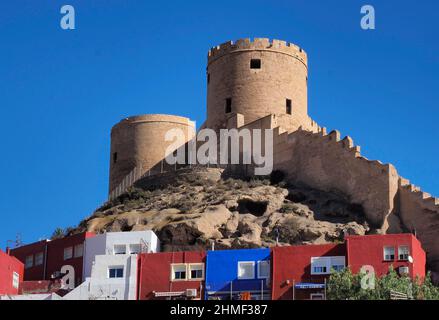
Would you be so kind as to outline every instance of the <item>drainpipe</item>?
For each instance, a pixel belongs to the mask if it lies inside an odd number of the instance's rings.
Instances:
[[[233,286],[232,282],[234,281],[231,281],[230,284],[230,300],[233,300]]]
[[[295,280],[293,280],[293,300],[295,300]]]
[[[136,300],[141,300],[141,287],[142,283],[141,282],[143,273],[142,272],[142,253],[137,256],[137,270],[138,268],[137,277],[137,293]]]
[[[47,264],[47,259],[48,261],[47,257],[48,247],[48,242],[47,239],[45,244],[44,251],[44,261],[43,276],[43,280],[46,280]]]

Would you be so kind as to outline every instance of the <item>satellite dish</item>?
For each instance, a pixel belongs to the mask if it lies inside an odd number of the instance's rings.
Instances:
[[[408,261],[411,263],[413,263],[413,257],[412,256],[408,256]]]

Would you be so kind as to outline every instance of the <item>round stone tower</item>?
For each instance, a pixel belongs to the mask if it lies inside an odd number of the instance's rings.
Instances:
[[[208,54],[207,77],[207,114],[206,127],[214,129],[226,128],[227,118],[237,113],[244,115],[244,123],[246,124],[271,114],[282,117],[288,122],[295,122],[296,127],[302,123],[308,124],[309,120],[307,112],[307,55],[302,49],[295,45],[284,41],[256,38],[253,42],[248,39],[242,39],[235,42],[227,42],[211,49]]]
[[[195,123],[188,118],[170,115],[153,114],[130,117],[123,120],[113,127],[111,133],[111,157],[110,168],[109,191],[113,191],[122,181],[129,174],[135,169],[140,170],[142,175],[152,169],[164,159],[166,150],[174,141],[165,142],[165,133],[172,129],[181,129],[184,134],[184,144],[195,136]]]

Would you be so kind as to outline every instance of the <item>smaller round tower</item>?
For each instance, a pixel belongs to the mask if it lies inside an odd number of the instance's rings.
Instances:
[[[195,135],[195,123],[188,118],[172,115],[152,114],[148,115],[135,116],[124,119],[113,127],[111,131],[111,152],[110,165],[109,192],[113,191],[122,181],[129,174],[136,168],[141,168],[142,173],[146,173],[163,160],[166,156],[166,149],[174,142],[170,141],[165,141],[165,134],[172,129],[181,129],[184,134],[184,144],[192,139]]]
[[[252,41],[248,39],[242,39],[235,42],[228,42],[212,48],[208,54],[207,77],[207,114],[206,127],[217,130],[226,127],[227,119],[234,114],[238,113],[244,115],[244,125],[272,114],[284,119],[285,124],[296,128],[301,125],[308,125],[310,121],[308,116],[307,103],[307,81],[308,73],[307,56],[303,49],[293,44],[278,40],[271,40],[264,38],[256,38]]]

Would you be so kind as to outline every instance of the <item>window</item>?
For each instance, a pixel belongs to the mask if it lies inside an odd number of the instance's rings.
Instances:
[[[238,279],[254,279],[255,277],[255,262],[238,262]]]
[[[136,254],[140,253],[141,249],[141,245],[139,244],[130,244],[129,246],[130,254]]]
[[[335,265],[331,267],[334,271],[338,272],[342,271],[345,267],[341,265]]]
[[[325,257],[312,257],[311,260],[311,274],[328,274],[333,270],[338,272],[339,271],[343,270],[345,267],[345,257],[343,256],[329,256]]]
[[[258,278],[261,279],[268,279],[270,276],[270,262],[268,261],[258,261]]]
[[[253,69],[261,69],[261,59],[251,59],[250,62],[250,68]]]
[[[328,268],[329,261],[329,257],[312,257],[311,260],[311,274],[325,274],[329,273],[330,270]]]
[[[332,269],[337,272],[342,271],[345,267],[345,257],[343,256],[333,256],[335,257],[330,257],[331,262],[331,269]]]
[[[33,267],[33,255],[28,255],[30,256],[26,256],[25,261],[25,268],[29,268]]]
[[[314,266],[313,270],[314,274],[324,274],[328,272],[326,266]]]
[[[113,163],[116,163],[118,158],[118,154],[119,153],[115,152],[113,154]]]
[[[109,267],[108,272],[109,279],[110,278],[123,278],[123,273],[124,269],[123,266],[116,266],[114,267]]]
[[[12,284],[14,288],[18,289],[19,287],[19,274],[15,272],[13,272],[13,279]]]
[[[73,247],[68,247],[64,249],[64,260],[67,260],[72,258],[73,254]]]
[[[387,261],[393,261],[395,256],[395,252],[394,247],[384,247],[384,260]]]
[[[399,260],[408,260],[409,258],[409,247],[407,246],[400,246],[398,249],[398,254]]]
[[[292,103],[291,99],[286,99],[286,113],[290,115],[292,114]]]
[[[186,280],[186,265],[184,264],[176,264],[178,265],[173,265],[171,266],[172,272],[172,280]]]
[[[207,82],[209,85],[210,81],[210,73],[208,73],[207,76]]]
[[[191,279],[203,279],[204,277],[204,264],[190,264],[189,266],[190,274],[189,272],[190,278]]]
[[[125,254],[126,254],[126,245],[114,245],[114,251],[113,249],[114,255]]]
[[[74,251],[74,256],[75,258],[82,257],[83,255],[83,244],[79,244],[75,246]]]
[[[227,98],[226,100],[225,113],[231,113],[232,109],[232,100],[231,98]]]
[[[35,255],[35,266],[39,266],[43,264],[44,256],[45,255],[41,252]]]

